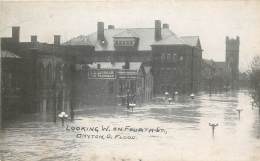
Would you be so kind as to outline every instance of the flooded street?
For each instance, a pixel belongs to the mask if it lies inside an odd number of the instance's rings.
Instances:
[[[164,104],[157,105],[153,104],[134,108],[133,112],[122,107],[91,108],[77,111],[74,122],[66,122],[63,128],[60,123],[31,121],[15,122],[9,123],[0,133],[0,161],[10,160],[15,161],[54,161],[58,160],[67,161],[114,161],[118,160],[145,161],[253,161],[260,160],[260,120],[258,114],[258,109],[252,109],[251,103],[251,99],[246,91],[213,94],[210,96],[207,94],[200,94],[193,99],[183,96],[179,96],[172,105]],[[219,123],[215,130],[215,137],[212,136],[212,130],[208,123]],[[237,109],[242,109],[240,120]],[[139,129],[139,131],[133,131],[133,129]],[[101,128],[108,128],[108,131]]]

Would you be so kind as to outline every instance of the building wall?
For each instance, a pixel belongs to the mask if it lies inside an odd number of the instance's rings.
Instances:
[[[37,62],[36,71],[37,74],[36,79],[36,96],[37,112],[41,113],[51,118],[56,118],[54,116],[63,111],[69,114],[71,113],[70,105],[71,97],[71,63],[67,62],[63,58],[48,54],[40,53],[36,61]]]
[[[3,114],[4,119],[15,117],[21,113],[22,113],[26,105],[24,101],[25,95],[24,97],[23,92],[26,90],[24,86],[24,82],[27,80],[23,77],[23,69],[20,67],[24,64],[20,58],[3,58],[2,61],[2,86],[1,91],[3,110],[4,116]]]
[[[116,80],[97,79],[96,79],[90,79],[89,81],[88,79],[87,90],[87,104],[90,105],[103,105],[101,106],[108,105],[117,105],[117,98],[118,100],[117,93],[117,87],[118,81]]]
[[[167,91],[168,92],[173,93],[174,91],[178,91],[183,93],[190,92],[196,92],[199,87],[199,82],[201,66],[201,50],[187,46],[153,46],[153,61],[154,87],[154,94],[162,94]]]
[[[152,59],[152,55],[151,51],[96,51],[94,55],[92,56],[94,57],[93,60],[95,62],[122,62],[126,61],[133,62],[150,62]]]

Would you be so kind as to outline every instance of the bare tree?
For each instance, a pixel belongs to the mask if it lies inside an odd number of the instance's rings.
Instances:
[[[252,63],[251,63],[250,80],[251,94],[253,101],[253,105],[259,108],[259,115],[260,113],[260,56],[256,56],[255,58],[254,56]]]

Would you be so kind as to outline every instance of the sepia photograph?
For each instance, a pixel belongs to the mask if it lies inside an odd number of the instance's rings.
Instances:
[[[0,161],[260,161],[260,0],[74,0],[0,0]]]

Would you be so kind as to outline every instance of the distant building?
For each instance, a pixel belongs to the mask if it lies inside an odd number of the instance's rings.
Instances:
[[[104,22],[97,22],[97,32],[91,34],[86,36],[79,36],[64,43],[64,45],[87,45],[92,44],[95,48],[95,52],[93,58],[93,62],[141,62],[151,64],[154,81],[154,86],[153,88],[154,94],[158,95],[162,94],[166,91],[171,92],[177,90],[180,92],[196,92],[199,87],[199,82],[201,66],[202,52],[200,41],[198,36],[179,37],[171,31],[168,24],[161,25],[161,20],[156,20],[153,28],[117,28],[113,25],[109,25],[107,29],[104,28]]]
[[[227,69],[230,74],[230,82],[231,88],[238,88],[239,74],[239,50],[240,40],[238,36],[237,35],[236,39],[230,39],[227,35],[226,40],[226,59]]]
[[[244,80],[242,84],[241,80],[239,83],[239,74],[240,76],[239,69],[239,49],[240,41],[238,36],[237,35],[236,39],[230,39],[227,35],[226,40],[226,50],[225,61],[223,62],[217,62],[212,60],[208,60],[204,59],[203,61],[202,70],[202,88],[207,89],[215,88],[212,90],[233,89],[237,89],[239,86],[239,84],[246,86],[246,80]],[[241,79],[245,79],[242,76]]]
[[[229,84],[228,74],[226,64],[225,62],[216,62],[212,60],[210,60],[204,59],[202,65],[202,72],[201,85],[203,90],[207,90],[211,92],[214,91],[220,91],[226,89]]]

